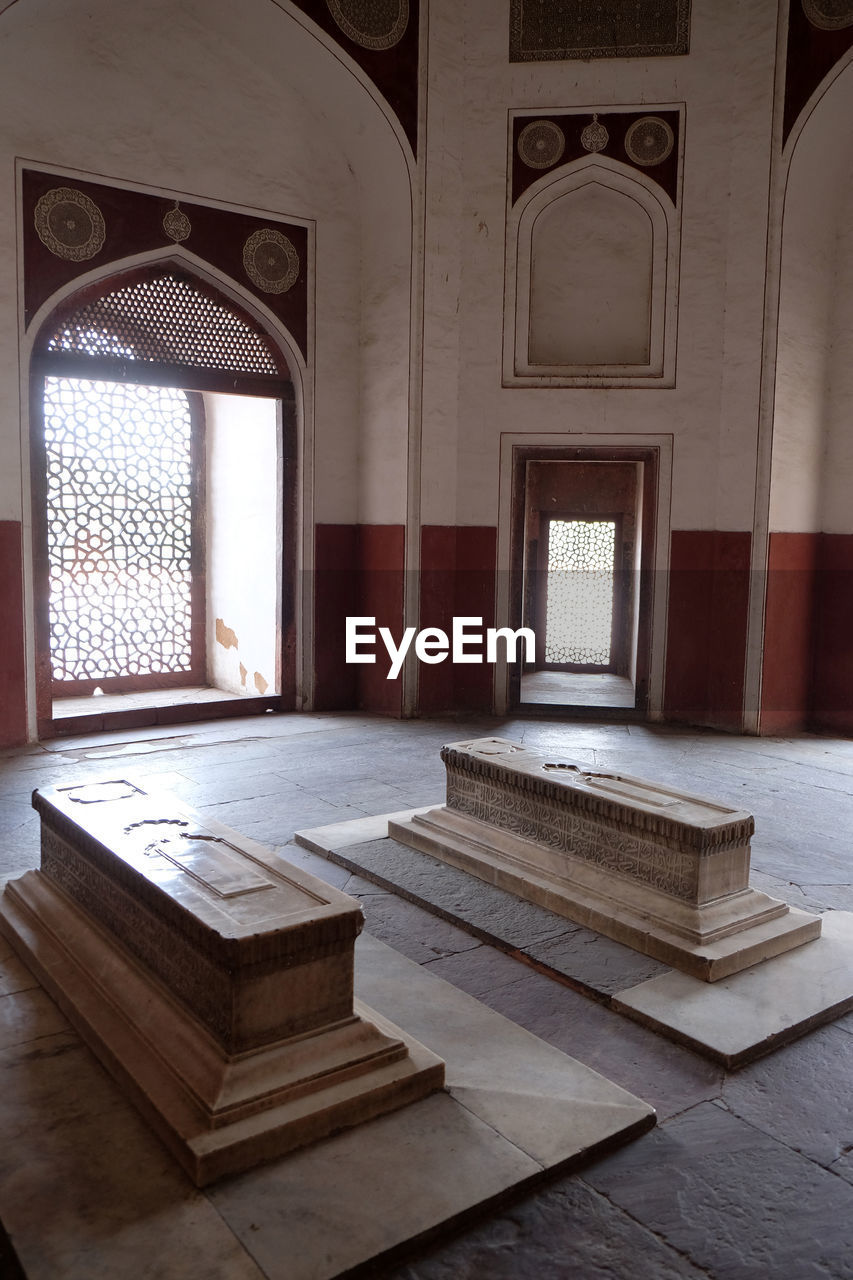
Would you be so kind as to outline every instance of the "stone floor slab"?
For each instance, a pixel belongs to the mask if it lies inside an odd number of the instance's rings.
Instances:
[[[404,1242],[455,1217],[462,1209],[494,1199],[514,1184],[541,1175],[541,1166],[446,1094],[438,1094],[401,1111],[279,1161],[213,1187],[207,1192],[218,1212],[270,1280],[329,1280],[372,1258],[400,1249]]]
[[[853,1092],[847,1084],[853,1079],[853,1038],[835,1026],[824,1026],[796,1045],[790,1045],[743,1068],[724,1079],[722,1097],[734,1114],[826,1167],[833,1167],[853,1146]]]
[[[581,1181],[566,1181],[505,1210],[486,1226],[476,1227],[462,1238],[436,1247],[415,1263],[386,1276],[384,1280],[516,1280],[529,1277],[539,1280],[708,1280],[708,1272],[697,1268],[643,1226]]]
[[[345,891],[360,899],[364,913],[367,931],[409,958],[421,964],[482,947],[480,943],[468,933],[444,920],[431,917],[406,900],[385,892],[360,894],[355,886],[349,883],[345,887]]]
[[[43,1037],[50,1036],[67,1028],[67,1021],[53,1002],[39,987],[32,989],[23,989],[0,997],[0,1050]]]
[[[851,1280],[853,1276],[853,1186],[712,1103],[704,1103],[674,1119],[629,1150],[615,1154],[584,1172],[582,1179],[653,1232],[716,1280],[757,1280],[775,1276],[799,1280]]]
[[[853,1149],[847,1152],[830,1166],[830,1170],[835,1174],[852,1185],[853,1185]]]
[[[521,950],[530,945],[564,933],[566,928],[565,918],[520,899],[510,893],[388,839],[351,849],[353,865],[361,865],[363,872],[373,879],[382,876],[393,891],[451,921],[459,923],[482,941],[514,950]]]
[[[416,814],[427,811],[427,807],[419,809],[409,809],[399,812],[335,823],[326,826],[298,832],[296,837],[299,844],[326,857],[332,849],[337,851],[349,846],[386,838],[388,834],[388,821],[393,820],[406,821]]]
[[[524,947],[525,954],[555,972],[572,977],[573,981],[593,993],[611,995],[627,986],[670,972],[668,966],[627,946],[579,925],[559,937]]]
[[[524,964],[501,950],[478,942],[472,938],[474,947],[446,957],[429,961],[429,971],[479,999],[483,999],[500,987],[516,983],[531,972]]]
[[[821,937],[793,951],[710,985],[675,971],[615,994],[612,1007],[732,1067],[748,1062],[853,1009],[853,914],[840,911],[825,912]]]
[[[339,845],[335,826],[322,829],[299,830],[295,835],[296,842],[375,882],[443,918],[460,924],[484,942],[511,950],[520,950],[566,933],[571,926],[564,917],[537,905],[520,899],[511,893],[389,838],[373,838]],[[349,836],[357,824],[348,824]]]
[[[0,956],[0,996],[36,988],[39,984],[30,971],[16,956],[10,954]]]
[[[672,1116],[703,1100],[719,1097],[723,1072],[722,1067],[620,1015],[545,975],[529,971],[515,983],[501,985],[482,995],[482,999],[498,1012],[525,1027],[528,1031],[581,1061],[654,1106],[660,1118]]]

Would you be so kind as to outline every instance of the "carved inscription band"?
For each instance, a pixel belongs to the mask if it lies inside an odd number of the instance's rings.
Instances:
[[[714,853],[746,844],[754,832],[754,821],[751,815],[743,815],[704,829],[660,813],[652,813],[599,794],[573,792],[551,779],[545,771],[535,774],[518,772],[495,761],[486,760],[454,747],[444,747],[440,754],[448,772],[448,806],[450,802],[451,777],[474,777],[494,782],[503,790],[511,790],[519,797],[528,794],[535,797],[537,805],[545,798],[584,817],[604,817],[610,827],[615,822],[623,826],[625,830],[665,848],[694,850],[700,854]]]
[[[490,782],[448,765],[447,772],[447,808],[596,866],[620,874],[686,901],[694,900],[698,890],[698,865],[695,858],[595,821],[592,817],[572,813],[565,803],[540,795],[536,796],[506,782]]]

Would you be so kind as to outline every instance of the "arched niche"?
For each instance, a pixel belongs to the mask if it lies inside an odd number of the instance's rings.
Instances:
[[[853,61],[849,61],[821,88],[788,144],[788,166],[783,209],[774,405],[770,509],[770,528],[775,531],[853,533],[849,490],[853,481],[853,448],[849,408],[853,394]]]
[[[411,436],[416,436],[419,399],[412,394],[415,297],[421,287],[413,259],[413,158],[394,114],[340,46],[286,0],[187,0],[177,8],[164,0],[129,7],[118,28],[111,0],[19,0],[0,10],[0,27],[8,64],[0,85],[0,107],[6,126],[0,152],[11,174],[17,157],[37,157],[31,164],[68,177],[136,187],[149,193],[218,204],[228,209],[302,221],[316,228],[318,248],[310,280],[308,361],[298,393],[305,401],[298,515],[302,622],[295,641],[301,673],[300,705],[310,706],[313,693],[313,578],[316,524],[401,523],[406,519]],[[0,516],[29,522],[28,425],[28,341],[16,303],[22,226],[18,213],[19,194],[10,181],[0,192]],[[27,639],[29,735],[36,737],[34,651]],[[32,556],[24,551],[25,616],[33,613]],[[54,95],[32,95],[35,82],[53,85]],[[56,111],[60,98],[74,109]]]
[[[648,366],[650,356],[654,244],[652,223],[645,209],[635,200],[599,182],[590,182],[553,200],[535,218],[531,231],[528,361],[533,366]]]
[[[601,156],[556,170],[534,186],[511,214],[508,238],[507,311],[513,322],[505,327],[504,385],[672,385],[674,379],[677,264],[677,221],[675,208],[656,186],[619,164]]]

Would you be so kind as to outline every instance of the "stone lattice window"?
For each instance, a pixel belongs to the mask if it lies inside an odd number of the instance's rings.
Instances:
[[[546,618],[545,631],[545,664],[549,665],[609,668],[612,662],[615,565],[617,538],[617,521],[605,519],[553,519],[548,521]]]
[[[61,318],[50,331],[43,350],[54,355],[84,355],[112,361],[143,361],[151,364],[275,377],[281,377],[280,363],[264,334],[222,303],[204,293],[196,283],[171,270],[132,281],[86,302]]]
[[[137,686],[171,676],[193,677],[202,660],[194,643],[193,606],[194,541],[201,495],[195,482],[193,417],[188,395],[180,389],[47,376],[44,393],[44,437],[47,495],[47,544],[51,663],[58,694],[84,693],[130,680]]]

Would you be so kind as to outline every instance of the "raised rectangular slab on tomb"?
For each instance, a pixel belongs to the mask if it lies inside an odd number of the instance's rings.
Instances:
[[[750,841],[755,822],[748,812],[615,771],[596,771],[585,764],[534,751],[502,738],[482,738],[451,744],[441,749],[447,776],[446,805],[388,824],[391,837],[473,873],[706,981],[715,981],[819,937],[820,919],[749,887]]]
[[[354,944],[364,922],[358,902],[284,861],[269,850],[169,798],[151,796],[126,779],[36,791],[32,800],[41,817],[42,866],[8,885],[0,903],[1,928],[199,1186],[423,1097],[443,1084],[442,1059],[353,998]]]

